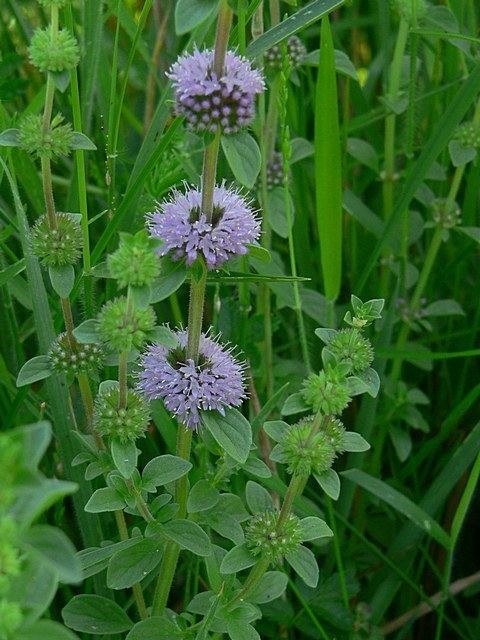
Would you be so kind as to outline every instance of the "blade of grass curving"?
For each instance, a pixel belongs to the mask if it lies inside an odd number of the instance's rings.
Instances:
[[[84,7],[84,13],[82,22],[83,26],[83,52],[81,64],[81,72],[83,92],[84,99],[83,104],[83,120],[84,130],[88,135],[91,130],[91,123],[96,93],[97,77],[98,73],[104,20],[103,11],[104,3],[97,0],[85,0]]]
[[[434,162],[439,155],[446,147],[453,134],[455,129],[467,112],[480,91],[480,62],[475,67],[463,85],[457,93],[435,128],[434,132],[425,146],[417,161],[413,164],[405,182],[404,188],[397,202],[393,213],[387,222],[382,236],[373,250],[354,290],[360,295],[367,282],[370,275],[375,266],[384,246],[393,236],[401,220],[402,214],[408,207],[411,201]]]
[[[309,26],[330,13],[337,8],[344,4],[345,0],[316,0],[303,7],[277,25],[273,27],[252,42],[247,48],[247,55],[250,57],[256,57],[260,55],[265,51],[286,38]]]
[[[67,387],[64,376],[55,375],[48,378],[45,382],[50,403],[50,409],[52,414],[54,433],[60,447],[66,477],[79,485],[79,490],[73,496],[76,516],[84,542],[86,546],[96,546],[102,538],[100,521],[98,517],[84,512],[84,506],[92,494],[93,490],[90,484],[84,480],[83,473],[80,467],[72,467],[71,462],[78,451],[74,450],[71,432],[74,427],[70,418]],[[30,232],[25,210],[21,202],[16,183],[15,173],[10,173],[4,160],[0,158],[1,163],[8,179],[13,196],[18,221],[19,233],[25,260],[25,264],[30,291],[35,293],[31,295],[35,324],[41,353],[47,352],[55,337],[54,329],[46,292],[38,260],[31,250],[30,239]]]
[[[333,42],[329,19],[327,16],[322,20],[321,35],[320,56],[316,89],[315,112],[315,169],[317,226],[320,245],[320,261],[322,270],[325,294],[329,300],[334,301],[338,296],[341,284],[342,260],[342,180],[341,143],[338,116],[336,75]]]

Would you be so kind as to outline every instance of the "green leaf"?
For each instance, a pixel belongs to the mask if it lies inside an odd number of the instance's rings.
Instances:
[[[301,545],[294,550],[286,554],[285,558],[290,565],[299,576],[305,583],[309,587],[314,588],[317,586],[319,575],[319,569],[314,554],[307,548]]]
[[[241,620],[227,619],[227,631],[229,636],[231,640],[261,640],[260,636],[253,626],[250,625]]]
[[[141,309],[145,309],[149,305],[151,297],[151,289],[149,285],[131,287],[131,293],[135,306]]]
[[[473,147],[466,147],[462,145],[459,141],[454,139],[450,141],[448,147],[451,160],[453,165],[456,167],[464,165],[474,160],[477,155],[477,150]]]
[[[328,496],[334,500],[338,500],[340,493],[340,479],[337,473],[332,469],[330,469],[325,472],[321,474],[315,474],[314,476],[316,480],[320,486]]]
[[[434,302],[426,306],[423,310],[423,316],[435,316],[466,315],[459,303],[452,299],[442,299]]]
[[[54,504],[68,495],[75,493],[78,489],[78,485],[75,483],[51,479],[37,478],[34,484],[29,484],[21,488],[20,494],[15,502],[10,508],[10,512],[17,520],[22,521],[22,525],[26,527]]]
[[[79,640],[78,636],[71,631],[60,624],[51,620],[38,620],[30,626],[21,628],[19,632],[22,640],[49,640]]]
[[[333,537],[333,532],[326,523],[326,522],[319,518],[314,516],[304,518],[300,522],[300,526],[302,533],[302,540],[303,542],[325,537]]]
[[[71,145],[71,149],[78,150],[96,150],[97,148],[95,144],[84,134],[80,132],[75,131],[73,134],[73,139]]]
[[[350,452],[362,452],[366,451],[370,449],[370,444],[358,433],[354,432],[346,431],[343,437],[342,443],[342,447],[345,451]]]
[[[81,582],[82,578],[82,569],[74,547],[70,540],[60,529],[47,525],[35,525],[28,530],[23,534],[21,539],[23,543],[45,563],[52,569],[56,571],[61,581],[68,584],[75,584]]]
[[[265,573],[255,587],[250,592],[248,596],[248,601],[257,604],[266,604],[281,596],[284,592],[288,583],[288,577],[285,573],[278,571],[270,571]]]
[[[218,0],[178,0],[175,9],[175,28],[177,35],[182,35],[192,30],[207,19],[213,12],[218,5]]]
[[[40,355],[33,358],[26,362],[22,367],[19,372],[16,383],[17,387],[25,386],[49,377],[51,375],[52,371],[50,367],[50,361],[48,356],[44,355]]]
[[[450,547],[450,538],[443,528],[426,512],[401,493],[386,483],[358,469],[352,469],[342,473],[343,476],[360,486],[388,504],[394,509],[405,516],[410,520],[418,527],[433,538],[448,550]]]
[[[154,616],[136,624],[127,635],[126,640],[173,640],[176,638],[182,638],[185,636],[172,621],[165,617]]]
[[[191,489],[188,496],[187,505],[187,513],[196,513],[208,510],[216,505],[219,499],[219,491],[206,480],[199,480]]]
[[[291,140],[291,153],[290,166],[294,163],[302,160],[308,157],[313,156],[314,152],[314,146],[309,140],[302,138],[295,138]]]
[[[150,304],[154,304],[167,298],[173,293],[178,290],[185,280],[187,275],[187,269],[184,262],[174,262],[164,258],[162,261],[162,267],[161,274],[154,282],[151,286]]]
[[[135,544],[125,549],[119,550],[112,556],[108,565],[107,576],[107,587],[114,589],[122,589],[129,588],[140,581],[156,568],[160,561],[162,556],[162,545],[154,538],[146,538],[140,540]]]
[[[23,607],[23,623],[25,626],[30,625],[36,621],[48,608],[51,604],[57,591],[59,585],[57,572],[51,568],[36,555],[27,553],[22,556],[21,569],[18,575],[9,577],[9,583],[8,598],[12,601],[22,603],[28,603],[28,608]],[[44,636],[39,640],[44,640]]]
[[[20,146],[20,129],[11,128],[5,130],[0,133],[0,146],[7,147],[16,147]]]
[[[132,627],[133,623],[121,607],[111,600],[100,596],[92,595],[80,595],[75,597],[62,609],[62,616],[66,625],[74,630],[94,635],[113,634],[121,633],[128,630]]]
[[[291,384],[287,382],[274,393],[265,403],[262,407],[260,411],[253,419],[251,423],[252,429],[256,434],[257,429],[262,426],[264,422],[270,415],[280,404],[286,393],[290,385]]]
[[[68,70],[58,72],[49,72],[49,74],[53,80],[55,87],[62,93],[64,93],[68,87],[70,82],[70,71]]]
[[[96,490],[85,506],[85,511],[89,513],[97,513],[111,511],[115,511],[119,509],[123,509],[125,507],[125,503],[123,499],[113,487],[105,487]]]
[[[231,549],[224,557],[220,566],[220,572],[223,574],[232,574],[248,568],[254,565],[257,560],[247,548],[245,544],[242,544]]]
[[[281,442],[290,428],[290,425],[282,421],[279,420],[275,421],[269,421],[264,423],[264,430],[270,438],[276,442]]]
[[[252,58],[256,58],[274,45],[279,43],[283,40],[313,24],[321,18],[337,8],[343,4],[345,0],[314,0],[289,16],[279,24],[273,27],[257,38],[252,41],[247,48],[247,55]]]
[[[317,78],[315,108],[315,174],[317,225],[320,247],[320,254],[325,294],[328,299],[335,300],[339,294],[342,270],[342,180],[341,139],[339,127],[337,85],[333,42],[329,19],[326,17],[322,19],[320,58]]]
[[[249,455],[252,442],[252,432],[250,424],[244,416],[237,410],[230,407],[225,410],[225,414],[223,417],[220,413],[213,411],[201,411],[201,419],[203,424],[220,446],[224,449],[226,453],[236,461],[240,463],[245,463]]]
[[[457,231],[462,233],[470,238],[476,242],[480,244],[480,228],[478,227],[457,227],[456,229]]]
[[[167,347],[171,349],[178,347],[178,339],[174,332],[170,328],[166,326],[156,326],[149,334],[149,339],[155,342]]]
[[[263,247],[259,245],[255,244],[250,244],[250,243],[246,245],[248,249],[248,253],[249,257],[252,257],[260,261],[260,262],[267,263],[271,262],[271,255],[269,251]]]
[[[184,548],[201,557],[209,556],[212,552],[212,547],[208,536],[202,528],[194,522],[180,519],[176,519],[166,523],[162,527],[163,533],[169,538]]]
[[[240,132],[234,135],[222,136],[221,140],[222,148],[233,174],[240,184],[250,189],[254,187],[261,165],[261,154],[257,143],[251,135],[245,132]]]
[[[246,502],[252,514],[260,513],[274,509],[273,502],[271,497],[267,490],[257,483],[253,481],[248,481],[246,487]]]
[[[138,451],[135,443],[130,441],[126,443],[122,443],[119,439],[112,439],[111,444],[111,453],[115,466],[125,478],[130,479],[137,465],[138,455]]]
[[[61,266],[49,266],[49,275],[52,286],[54,290],[60,297],[64,299],[68,298],[73,288],[75,280],[75,272],[72,265],[65,265]]]
[[[178,479],[188,473],[193,466],[190,462],[179,457],[167,454],[152,459],[145,467],[142,474],[142,488],[153,493],[158,486],[165,485]]]
[[[221,536],[232,541],[237,545],[243,544],[245,537],[241,526],[234,517],[228,514],[214,513],[205,514],[203,522],[206,526],[208,526]]]
[[[253,457],[249,457],[243,467],[246,472],[256,477],[261,478],[270,478],[272,474],[268,466],[261,460],[257,458]]]
[[[11,281],[25,269],[25,261],[22,257],[22,259],[11,265],[0,270],[0,286],[3,286],[7,284]]]
[[[287,416],[292,415],[304,412],[310,410],[309,405],[304,401],[302,393],[294,393],[287,398],[282,408],[281,414]]]
[[[36,470],[52,439],[52,429],[50,423],[44,420],[33,424],[25,425],[18,427],[12,432],[10,432],[12,439],[20,441],[21,446],[21,459],[24,466],[31,469]]]
[[[95,344],[99,342],[99,339],[97,331],[98,324],[95,319],[90,319],[85,321],[76,327],[73,331],[76,340],[82,344]]]
[[[285,188],[280,186],[274,188],[268,192],[269,224],[276,233],[283,238],[288,238],[290,230],[287,214],[285,207]],[[288,197],[290,200],[290,224],[293,225],[294,221],[294,205],[289,192]]]
[[[378,155],[374,147],[369,143],[361,139],[355,138],[348,138],[347,145],[347,149],[349,154],[358,161],[371,169],[376,173],[378,173],[379,167],[379,160]]]

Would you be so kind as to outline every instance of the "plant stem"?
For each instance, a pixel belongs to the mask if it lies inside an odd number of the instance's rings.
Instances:
[[[196,363],[198,359],[202,327],[207,273],[206,265],[202,259],[197,262],[201,271],[199,276],[192,270],[188,319],[188,339],[186,353],[186,358]],[[152,615],[161,615],[166,607],[180,552],[180,546],[173,542],[167,542],[161,564],[152,607]],[[221,133],[220,129],[215,134],[213,142],[205,148],[203,167],[202,182],[202,213],[206,214],[207,221],[211,221],[213,210],[213,199],[216,177],[216,171]],[[221,0],[217,26],[213,70],[219,78],[222,75],[233,13],[226,0]],[[186,460],[190,458],[193,431],[185,425],[178,424],[176,455]],[[175,499],[179,507],[177,518],[185,518],[188,493],[188,477],[185,475],[175,483]]]
[[[119,400],[118,404],[119,408],[125,408],[127,404],[128,390],[128,349],[119,354],[118,374],[119,382]],[[125,320],[127,323],[133,311],[133,298],[131,288],[128,287],[126,304],[125,315]]]
[[[135,583],[132,587],[133,594],[140,617],[142,620],[147,618],[148,614],[143,594],[143,591],[140,583]],[[119,532],[120,540],[124,541],[129,539],[129,536],[123,511],[119,510],[114,512],[117,526]]]

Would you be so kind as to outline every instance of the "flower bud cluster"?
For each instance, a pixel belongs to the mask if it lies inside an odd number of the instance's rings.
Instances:
[[[97,317],[98,334],[101,340],[109,350],[115,352],[130,351],[133,347],[140,348],[146,340],[149,332],[153,330],[155,323],[155,314],[152,307],[140,308],[136,307],[128,309],[126,297],[120,297],[108,302],[102,309]]]
[[[276,151],[274,152],[270,161],[268,162],[266,170],[267,174],[267,187],[269,190],[274,188],[274,187],[283,185],[284,176],[283,165],[283,160],[282,153]]]
[[[120,440],[123,443],[132,442],[146,433],[150,419],[150,413],[148,403],[139,395],[132,390],[128,391],[125,407],[121,407],[118,387],[113,387],[106,392],[98,395],[95,402],[94,419],[94,426],[99,435]]]
[[[347,364],[351,372],[356,373],[367,369],[371,364],[373,360],[373,349],[369,340],[363,337],[361,333],[356,327],[341,330],[336,333],[328,344],[328,349],[334,355],[337,362]]]
[[[321,474],[328,470],[332,465],[336,456],[336,450],[331,440],[326,433],[320,431],[312,435],[312,429],[313,415],[298,422],[290,427],[280,445],[284,457],[288,464],[287,471],[293,475],[308,476],[313,473],[317,474]]]
[[[94,344],[81,344],[75,341],[71,343],[66,333],[62,333],[54,342],[51,347],[48,354],[52,368],[61,373],[77,375],[79,372],[95,371],[101,367],[103,363],[104,356],[101,346]]]
[[[472,122],[464,123],[458,127],[455,133],[454,139],[458,140],[463,147],[468,147],[478,149],[480,148],[480,127]]]
[[[75,67],[79,61],[79,48],[76,40],[67,29],[62,29],[54,31],[51,25],[43,29],[37,29],[33,35],[29,49],[30,62],[42,72],[58,72],[67,71]]]
[[[286,53],[289,63],[292,67],[297,67],[301,65],[305,58],[307,53],[305,46],[298,36],[294,35],[287,39]],[[277,44],[270,48],[265,54],[265,66],[274,69],[282,69],[282,54],[281,45]]]
[[[63,120],[63,116],[57,114],[53,119],[50,126],[47,131],[43,131],[42,124],[42,117],[39,115],[30,114],[23,119],[19,125],[19,146],[28,153],[34,157],[52,159],[63,156],[67,156],[70,152],[74,137],[74,133],[70,124],[62,124]]]
[[[116,279],[120,288],[129,286],[136,287],[140,287],[151,284],[159,274],[160,270],[160,265],[158,257],[154,251],[154,242],[144,230],[134,235],[123,233],[121,234],[120,245],[116,251],[108,257],[108,267],[111,276]]]
[[[302,534],[299,519],[291,513],[281,526],[279,526],[279,513],[272,511],[268,511],[254,516],[247,522],[245,530],[246,545],[253,554],[268,558],[274,564],[279,563],[284,556],[298,547],[302,540]]]
[[[455,227],[461,223],[461,210],[459,206],[456,202],[451,203],[445,198],[436,198],[431,205],[431,210],[433,221],[437,224],[441,225],[444,229],[449,229]]]
[[[72,216],[67,213],[56,213],[55,218],[56,224],[54,229],[50,224],[49,218],[46,214],[41,216],[36,222],[32,230],[32,246],[34,254],[38,257],[41,262],[47,266],[62,266],[75,264],[80,256],[82,245],[82,232],[79,224]]]

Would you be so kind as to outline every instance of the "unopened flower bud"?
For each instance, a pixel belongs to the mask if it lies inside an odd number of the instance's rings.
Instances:
[[[302,540],[302,534],[299,519],[293,515],[289,515],[285,523],[280,527],[278,526],[279,518],[279,513],[272,511],[268,511],[263,513],[255,515],[247,522],[246,526],[245,535],[247,547],[253,554],[269,558],[271,562],[275,564],[281,561],[284,556],[298,547]]]
[[[286,51],[288,60],[291,66],[294,67],[301,65],[306,56],[307,51],[305,46],[298,36],[293,35],[288,38]],[[265,54],[265,65],[270,68],[277,69],[282,69],[282,54],[281,45],[277,44],[270,48]]]
[[[82,246],[82,232],[79,224],[72,216],[66,213],[57,213],[55,217],[56,221],[56,227],[52,229],[47,214],[40,217],[35,224],[32,230],[32,246],[34,254],[38,257],[41,262],[47,266],[59,266],[72,265],[76,263],[80,255]]]
[[[373,360],[373,350],[369,340],[363,337],[357,328],[347,328],[337,332],[328,344],[328,348],[334,355],[338,362],[345,363],[350,367],[351,371],[356,373],[367,369],[371,364]]]
[[[94,427],[99,435],[120,440],[123,443],[131,442],[144,435],[148,427],[150,416],[149,406],[146,400],[132,390],[128,390],[126,403],[124,407],[119,407],[119,391],[116,386],[104,393],[100,394],[95,401],[94,420]]]
[[[76,375],[81,372],[90,371],[95,371],[102,366],[104,357],[103,351],[99,345],[93,344],[81,344],[75,341],[72,346],[66,333],[62,333],[54,342],[51,347],[48,354],[52,368],[59,372],[63,373]]]
[[[73,68],[78,64],[79,58],[79,50],[77,42],[74,36],[66,29],[60,29],[55,33],[50,25],[44,29],[37,29],[33,35],[29,49],[30,60],[32,64],[43,72],[60,72],[69,70]]]
[[[311,437],[313,417],[309,417],[298,422],[290,427],[280,445],[282,450],[282,454],[288,465],[287,469],[289,473],[304,476],[308,476],[313,473],[317,474],[321,474],[328,470],[332,465],[336,456],[335,447],[329,434],[324,431],[319,431]]]
[[[57,157],[65,156],[69,155],[74,137],[74,133],[69,123],[62,124],[63,118],[59,113],[54,117],[48,130],[43,132],[42,123],[42,116],[31,114],[22,119],[19,125],[19,146],[28,153],[37,158],[44,158],[53,159]]]
[[[117,280],[119,287],[123,288],[128,286],[139,287],[150,285],[159,274],[160,270],[160,265],[158,257],[154,250],[153,244],[153,240],[147,236],[146,232],[142,232],[133,236],[129,234],[121,234],[120,246],[115,252],[108,257],[108,265],[111,276]]]
[[[266,170],[267,176],[267,189],[273,189],[274,187],[283,185],[284,178],[283,163],[283,158],[281,152],[274,152],[271,159],[267,164]]]
[[[141,308],[135,307],[127,313],[127,301],[126,297],[120,297],[106,303],[97,317],[98,323],[98,334],[101,340],[110,350],[115,352],[130,351],[132,347],[139,348],[143,345],[147,338],[147,334],[155,327],[155,314],[152,307]]]
[[[314,413],[320,412],[325,415],[338,415],[347,407],[350,401],[350,397],[345,382],[345,376],[339,373],[333,368],[328,368],[319,372],[319,374],[312,374],[305,380],[302,394],[305,401],[312,409]]]

